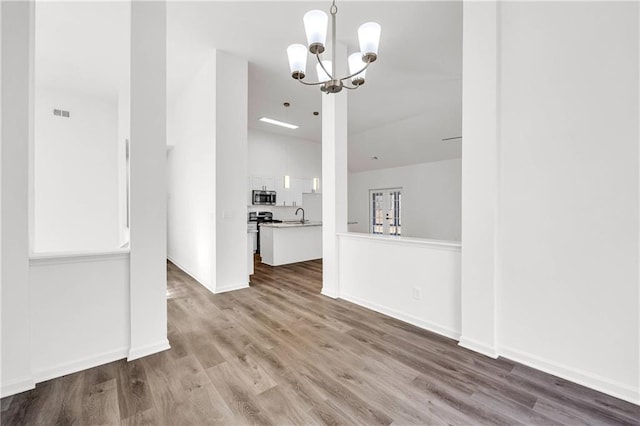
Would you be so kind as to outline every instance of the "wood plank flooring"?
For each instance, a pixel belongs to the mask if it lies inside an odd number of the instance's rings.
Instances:
[[[529,424],[544,425],[567,424],[640,424],[640,407],[504,359],[493,360],[459,347],[456,342],[341,300],[333,300],[320,295],[322,262],[314,261],[272,268],[257,262],[251,288],[214,296],[172,264],[168,264],[168,309],[170,350],[128,363],[122,360],[39,384],[34,390],[1,400],[2,425],[98,424],[201,425],[217,424],[236,425],[395,424],[471,425],[486,424]]]

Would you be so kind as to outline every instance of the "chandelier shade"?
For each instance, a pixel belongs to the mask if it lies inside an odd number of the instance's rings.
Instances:
[[[363,60],[362,54],[359,52],[351,54],[348,58],[349,71],[351,75],[351,82],[355,85],[359,85],[364,84],[366,72],[366,64]]]
[[[363,85],[365,81],[366,69],[377,59],[381,30],[381,26],[374,22],[368,22],[358,27],[358,35],[360,51],[352,54],[348,57],[349,75],[342,77],[338,77],[336,71],[336,17],[338,10],[334,0],[330,8],[331,20],[331,60],[323,60],[320,55],[324,52],[327,39],[328,21],[328,15],[320,10],[312,10],[303,15],[303,20],[307,41],[307,46],[300,44],[291,44],[287,49],[287,53],[291,75],[295,79],[300,83],[306,85],[319,85],[322,92],[327,93],[339,93],[343,88],[356,89]],[[307,56],[308,52],[317,58],[316,72],[318,77],[318,82],[309,82],[305,81]]]
[[[309,50],[313,53],[323,53],[326,41],[328,19],[328,15],[324,12],[320,10],[311,10],[304,15],[303,19]]]
[[[377,57],[378,50],[381,31],[381,26],[374,22],[367,22],[359,27],[358,34],[360,50],[364,58],[369,58],[369,61],[374,61]]]
[[[307,47],[301,44],[291,44],[287,49],[287,53],[289,62],[290,70],[292,75],[297,75],[296,79],[297,78],[304,78],[306,73],[307,53]]]

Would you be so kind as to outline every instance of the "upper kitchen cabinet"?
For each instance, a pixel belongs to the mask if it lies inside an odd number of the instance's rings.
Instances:
[[[313,179],[309,178],[296,178],[290,177],[290,187],[287,189],[283,188],[280,192],[279,190],[277,196],[278,201],[277,205],[284,206],[303,206],[302,193],[311,193],[313,189]]]
[[[250,176],[250,190],[263,190],[276,191],[277,189],[275,184],[275,180],[273,176],[269,176],[265,177],[261,176]]]
[[[285,188],[284,176],[271,177],[259,176],[250,176],[248,181],[249,187],[248,195],[249,205],[251,205],[251,195],[253,190],[261,190],[276,191],[276,206],[303,206],[302,194],[307,193],[320,192],[314,189],[314,178],[302,178],[290,177],[289,184],[289,188]]]

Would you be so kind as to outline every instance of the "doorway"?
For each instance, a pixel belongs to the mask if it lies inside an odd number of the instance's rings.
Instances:
[[[401,216],[402,218],[402,188],[388,188],[384,189],[373,189],[369,191],[370,207],[370,218],[369,229],[371,234],[400,236],[402,233]]]

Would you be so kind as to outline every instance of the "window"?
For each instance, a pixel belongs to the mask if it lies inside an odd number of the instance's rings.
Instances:
[[[402,188],[392,188],[390,189],[380,189],[370,190],[370,233],[382,235],[393,235],[400,236],[402,227],[401,224],[401,218]]]

